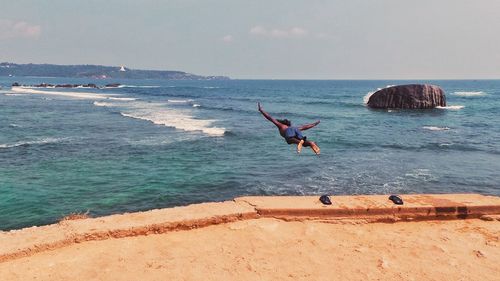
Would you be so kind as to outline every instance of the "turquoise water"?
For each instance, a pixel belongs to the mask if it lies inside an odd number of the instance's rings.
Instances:
[[[68,213],[88,211],[94,216],[182,205],[199,202],[226,200],[245,195],[286,195],[423,193],[471,192],[500,195],[500,81],[293,81],[233,80],[227,81],[89,80],[50,78],[3,78],[0,83],[0,230],[52,223]],[[441,86],[447,94],[448,108],[416,111],[370,110],[363,103],[366,95],[389,84],[430,83]],[[316,157],[307,147],[300,155],[280,137],[274,126],[260,115],[255,104],[259,101],[272,116],[290,119],[295,125],[321,120],[321,124],[304,133],[321,146],[321,157]],[[128,86],[111,89],[22,89],[13,92],[10,86],[14,81],[26,84],[49,83],[94,83],[100,85],[117,82]]]

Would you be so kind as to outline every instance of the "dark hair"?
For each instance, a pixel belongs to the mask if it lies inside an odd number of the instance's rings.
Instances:
[[[288,126],[291,126],[291,121],[287,119],[277,119],[278,122]]]

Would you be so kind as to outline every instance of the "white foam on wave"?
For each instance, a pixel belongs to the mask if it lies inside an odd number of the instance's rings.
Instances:
[[[40,89],[38,88],[47,89],[52,89],[57,87],[53,86],[31,86],[25,85],[23,86],[16,86],[18,87],[28,89]]]
[[[122,85],[119,87],[126,88],[158,88],[161,86],[151,85]]]
[[[161,86],[151,85],[119,85],[115,87],[105,87],[102,89],[106,89],[123,88],[158,88]]]
[[[177,136],[173,138],[167,135],[160,135],[158,136],[138,136],[135,138],[126,138],[124,139],[127,143],[131,145],[148,146],[157,146],[168,145],[184,141],[190,141],[196,138],[192,135],[187,135]]]
[[[460,110],[464,108],[466,106],[460,105],[452,105],[450,106],[444,106],[446,107],[438,106],[435,108],[439,109],[455,110]]]
[[[168,99],[167,101],[170,103],[189,103],[195,101],[192,99]]]
[[[435,180],[436,178],[429,169],[415,169],[405,173],[405,177],[407,178],[411,178],[420,180],[427,181]]]
[[[41,138],[36,140],[26,141],[21,141],[13,143],[0,144],[0,149],[3,148],[10,148],[27,145],[41,144],[56,143],[66,140],[66,138],[53,138],[47,137],[49,138]]]
[[[102,94],[92,93],[52,91],[44,91],[19,87],[13,87],[11,91],[21,94],[35,94],[52,95],[95,100],[93,103],[95,106],[108,107],[116,106],[122,108],[121,116],[150,121],[155,124],[167,126],[186,131],[200,131],[205,134],[212,136],[222,136],[225,132],[225,128],[213,127],[212,124],[217,120],[209,120],[197,119],[192,116],[188,110],[173,109],[168,107],[168,103],[178,104],[185,104],[195,101],[191,99],[177,99],[169,100],[167,104],[163,103],[151,103],[138,101],[134,98],[118,97]],[[104,102],[107,100],[121,101],[124,103],[116,103]]]
[[[363,97],[363,101],[366,106],[368,102],[370,97],[376,92],[369,92]]]
[[[198,104],[193,104],[192,107],[200,107],[202,105]]]
[[[110,97],[109,95],[100,94],[94,93],[76,92],[68,91],[46,91],[38,90],[22,87],[12,87],[12,91],[19,94],[35,94],[50,95],[59,96],[70,97],[80,99],[106,99]]]
[[[109,100],[128,101],[132,101],[137,100],[136,98],[124,97],[118,97],[108,94],[103,94],[83,92],[65,91],[49,91],[37,90],[29,88],[23,87],[12,87],[12,91],[16,93],[10,94],[11,95],[16,95],[35,94],[46,95],[59,96],[75,98],[80,99],[103,100],[107,99]]]
[[[118,105],[111,103],[107,102],[103,102],[95,101],[94,100],[93,105],[101,107],[113,107]]]
[[[440,147],[451,146],[454,144],[452,143],[440,143],[439,145]]]
[[[212,124],[217,120],[211,120],[197,119],[190,115],[189,111],[174,109],[166,107],[165,104],[157,103],[135,102],[130,104],[120,113],[122,116],[149,121],[155,124],[175,128],[181,130],[192,132],[200,131],[205,134],[212,136],[222,136],[225,132],[225,128],[213,127]]]
[[[485,96],[486,94],[485,92],[479,91],[471,92],[456,92],[452,93],[452,95],[464,97],[470,97],[481,96]]]
[[[137,100],[136,98],[120,97],[108,97],[107,99],[111,100],[126,101],[133,101]]]
[[[427,130],[436,131],[441,131],[450,130],[450,128],[446,127],[429,126],[428,126],[423,126],[422,128]]]

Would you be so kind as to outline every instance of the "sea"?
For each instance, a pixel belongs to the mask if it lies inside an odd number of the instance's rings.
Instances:
[[[71,213],[85,213],[95,216],[187,205],[193,203],[222,201],[249,195],[332,195],[332,202],[336,195],[373,194],[454,193],[476,193],[500,196],[500,80],[418,80],[412,81],[390,80],[247,80],[189,81],[2,77],[0,85],[0,231],[53,223]],[[370,94],[381,88],[410,83],[426,83],[440,86],[446,93],[447,107],[428,110],[372,110],[365,105]],[[321,121],[316,127],[304,132],[308,139],[317,142],[321,149],[321,155],[317,156],[307,147],[298,155],[295,145],[287,145],[273,124],[263,118],[257,109],[258,101],[274,118],[286,118],[298,125]],[[120,83],[122,86],[97,89],[79,88],[11,88],[13,82],[28,85],[43,83],[60,84],[98,84]]]

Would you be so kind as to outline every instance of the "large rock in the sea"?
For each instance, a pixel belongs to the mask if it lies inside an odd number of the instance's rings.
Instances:
[[[389,87],[379,90],[369,97],[367,105],[372,108],[389,108],[412,109],[427,109],[434,108],[438,106],[446,107],[446,99],[444,91],[439,87],[434,85],[416,84],[412,84],[408,85],[401,85]]]

